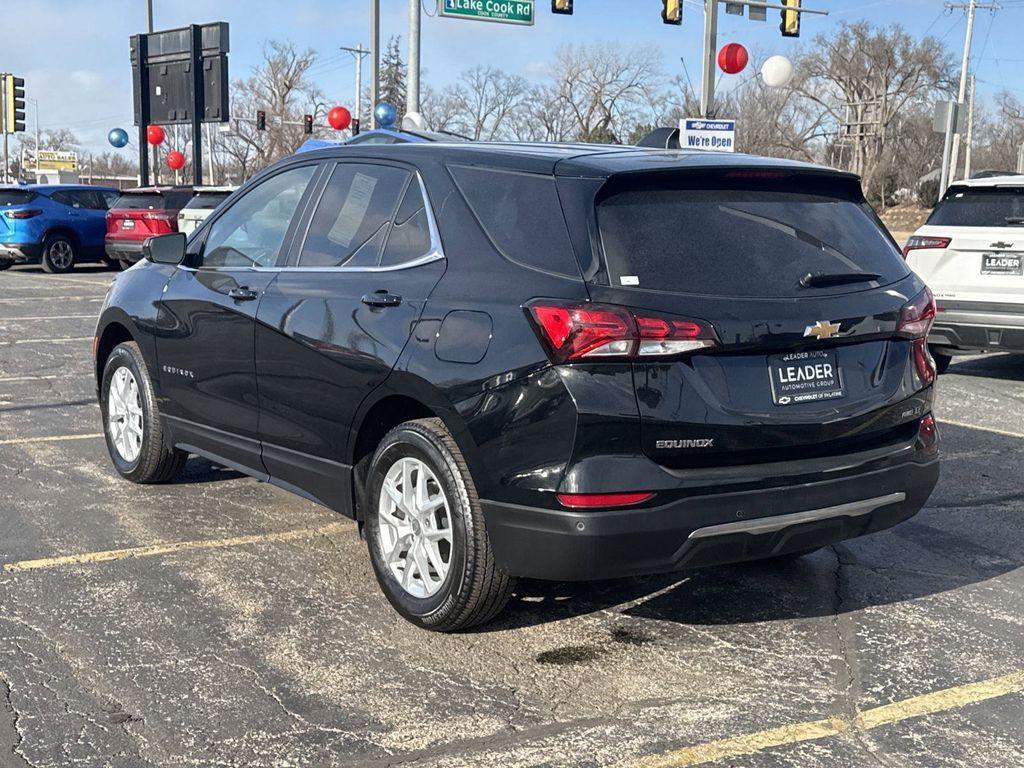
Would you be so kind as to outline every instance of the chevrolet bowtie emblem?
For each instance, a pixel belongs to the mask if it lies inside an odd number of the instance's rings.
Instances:
[[[832,337],[839,333],[841,327],[839,323],[832,323],[828,321],[822,321],[818,320],[814,325],[807,326],[804,333],[804,337],[814,337],[820,340],[827,339]]]
[[[1000,249],[1008,249],[1013,247],[1013,243],[1009,243],[1002,241],[998,241],[990,245],[991,248]]]

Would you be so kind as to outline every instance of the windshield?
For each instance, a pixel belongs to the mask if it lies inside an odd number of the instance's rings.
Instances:
[[[1001,227],[1017,225],[1024,225],[1024,187],[967,188],[951,191],[936,207],[927,221],[929,225],[992,227]]]
[[[910,274],[893,244],[866,203],[824,194],[767,189],[639,188],[610,195],[598,203],[598,223],[611,285],[683,293],[759,297],[798,296],[824,289],[801,287],[800,280],[808,274],[845,275],[873,272],[884,285]],[[841,286],[831,286],[826,292],[863,290],[869,282],[850,282]]]

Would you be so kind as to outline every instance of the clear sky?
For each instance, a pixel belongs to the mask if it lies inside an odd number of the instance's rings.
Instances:
[[[107,130],[120,125],[131,132],[132,108],[129,36],[145,28],[145,0],[11,0],[4,5],[0,68],[26,77],[28,97],[38,99],[42,129],[70,127],[89,151],[104,151]],[[667,75],[683,72],[682,57],[694,82],[699,76],[703,5],[695,0],[684,0],[684,19],[681,28],[661,24],[659,0],[576,0],[574,16],[551,16],[548,0],[538,0],[536,26],[518,27],[423,16],[423,80],[435,86],[444,86],[470,65],[488,63],[539,81],[553,50],[563,43],[594,43],[653,46],[662,51]],[[353,58],[338,51],[337,46],[369,43],[369,0],[154,0],[156,29],[223,20],[231,23],[231,77],[243,77],[258,59],[263,42],[274,38],[317,50],[321,58],[312,73],[330,100],[350,106],[354,85]],[[933,35],[943,40],[959,58],[966,28],[965,13],[944,10],[944,0],[805,0],[804,6],[830,11],[827,17],[805,16],[800,40],[782,38],[778,31],[778,11],[769,11],[767,23],[753,22],[744,17],[721,15],[719,43],[737,41],[766,54],[790,54],[817,33],[847,20],[867,19],[877,24],[901,23],[913,36]],[[973,53],[980,97],[987,98],[1005,86],[1024,100],[1024,0],[1001,0],[1002,11],[977,13]],[[408,0],[382,0],[382,40],[396,33],[405,37],[408,20]],[[426,14],[433,14],[437,0],[422,0]],[[34,128],[33,105],[29,103],[29,130]]]

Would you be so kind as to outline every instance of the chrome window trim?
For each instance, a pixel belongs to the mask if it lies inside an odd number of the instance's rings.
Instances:
[[[411,171],[418,182],[427,215],[431,246],[430,250],[424,255],[403,263],[395,265],[366,267],[312,267],[290,266],[258,267],[202,267],[196,268],[179,265],[179,269],[193,272],[202,271],[210,273],[217,272],[254,272],[325,273],[376,273],[398,271],[418,267],[436,261],[445,260],[446,257],[443,250],[435,217],[424,183],[418,170]]]

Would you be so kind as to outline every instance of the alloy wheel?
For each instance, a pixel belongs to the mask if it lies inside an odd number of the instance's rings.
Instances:
[[[51,263],[58,269],[63,270],[69,268],[73,263],[74,254],[71,244],[65,240],[57,240],[50,246],[49,256]]]
[[[111,441],[121,458],[129,464],[137,460],[141,452],[143,437],[144,418],[139,388],[133,373],[126,367],[120,367],[114,373],[110,382],[108,395],[107,426]]]
[[[381,552],[385,563],[404,591],[417,598],[429,598],[441,589],[451,566],[453,535],[449,505],[443,489],[429,466],[417,458],[405,457],[396,461],[385,474],[378,505]]]

